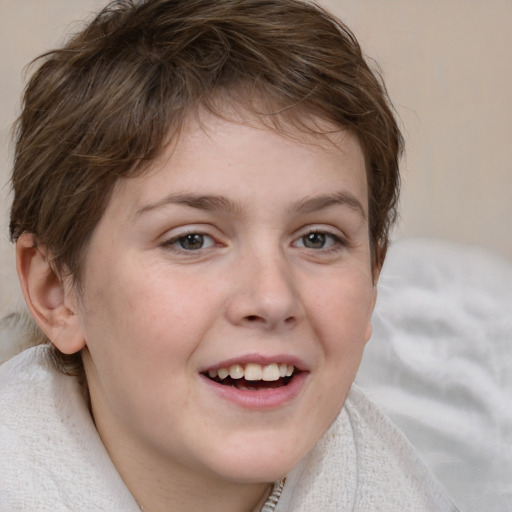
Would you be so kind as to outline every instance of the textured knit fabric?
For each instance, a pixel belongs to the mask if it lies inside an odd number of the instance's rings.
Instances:
[[[114,467],[96,431],[78,380],[56,372],[48,357],[48,347],[40,346],[25,351],[0,367],[0,510],[11,511],[139,511],[137,504]],[[362,512],[377,511],[381,512],[424,511],[448,512],[455,509],[411,447],[394,427],[365,396],[354,386],[338,419],[311,452],[286,478],[275,512],[347,511]]]

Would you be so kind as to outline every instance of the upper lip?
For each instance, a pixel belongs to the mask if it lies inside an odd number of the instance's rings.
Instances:
[[[204,373],[213,370],[217,370],[220,368],[228,368],[233,365],[238,364],[243,366],[251,363],[258,364],[263,366],[275,363],[282,364],[292,365],[299,371],[307,371],[308,369],[305,363],[299,358],[294,356],[282,354],[272,355],[272,356],[256,354],[241,355],[243,356],[233,357],[207,366],[201,369],[199,373]]]

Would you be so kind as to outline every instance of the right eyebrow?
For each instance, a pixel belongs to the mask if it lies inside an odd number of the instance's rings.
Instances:
[[[155,210],[171,204],[182,205],[201,210],[212,211],[224,211],[237,213],[241,210],[234,202],[224,196],[210,195],[182,194],[171,194],[159,200],[143,206],[136,211],[135,216],[139,217],[147,212]]]

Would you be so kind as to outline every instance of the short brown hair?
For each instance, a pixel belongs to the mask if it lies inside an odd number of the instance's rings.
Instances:
[[[44,54],[25,91],[22,113],[16,125],[15,159],[12,180],[14,192],[10,223],[11,239],[15,241],[24,232],[33,233],[40,244],[45,245],[57,269],[68,269],[78,287],[89,238],[103,213],[117,180],[140,174],[178,132],[185,118],[201,106],[216,111],[214,98],[230,96],[263,119],[271,113],[261,111],[261,98],[270,102],[278,116],[285,115],[306,129],[302,114],[309,113],[346,128],[358,137],[367,161],[370,239],[374,265],[382,265],[391,227],[396,218],[399,183],[398,165],[403,143],[381,76],[371,71],[354,36],[344,24],[316,5],[298,0],[119,0],[112,2],[62,48]]]

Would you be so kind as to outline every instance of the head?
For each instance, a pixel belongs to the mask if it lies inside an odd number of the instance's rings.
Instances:
[[[360,178],[365,190],[355,195],[361,204],[368,245],[368,268],[374,282],[384,261],[390,230],[395,219],[399,184],[398,163],[403,142],[382,82],[366,63],[356,39],[346,26],[315,5],[295,0],[160,0],[138,1],[114,1],[62,48],[45,54],[26,88],[22,113],[17,124],[15,161],[12,180],[14,191],[10,228],[12,239],[28,251],[41,253],[41,265],[47,264],[56,285],[77,298],[68,304],[69,311],[87,304],[88,262],[102,266],[93,253],[102,234],[120,205],[138,201],[133,192],[139,189],[148,201],[161,184],[157,174],[175,162],[178,177],[187,167],[186,147],[195,152],[215,141],[210,158],[221,147],[230,152],[225,137],[229,134],[243,146],[251,139],[259,149],[284,147],[309,148],[329,168],[324,177],[332,178],[337,156],[343,170],[345,150],[360,157]],[[81,363],[81,344],[61,350],[50,334],[61,369],[74,372]],[[310,170],[305,175],[289,151],[290,163],[297,164],[297,179],[313,179]],[[230,180],[235,188],[238,179],[236,168],[221,180]],[[22,282],[28,280],[20,259]],[[192,162],[189,167],[196,170],[200,164]],[[254,172],[264,172],[255,165]]]

